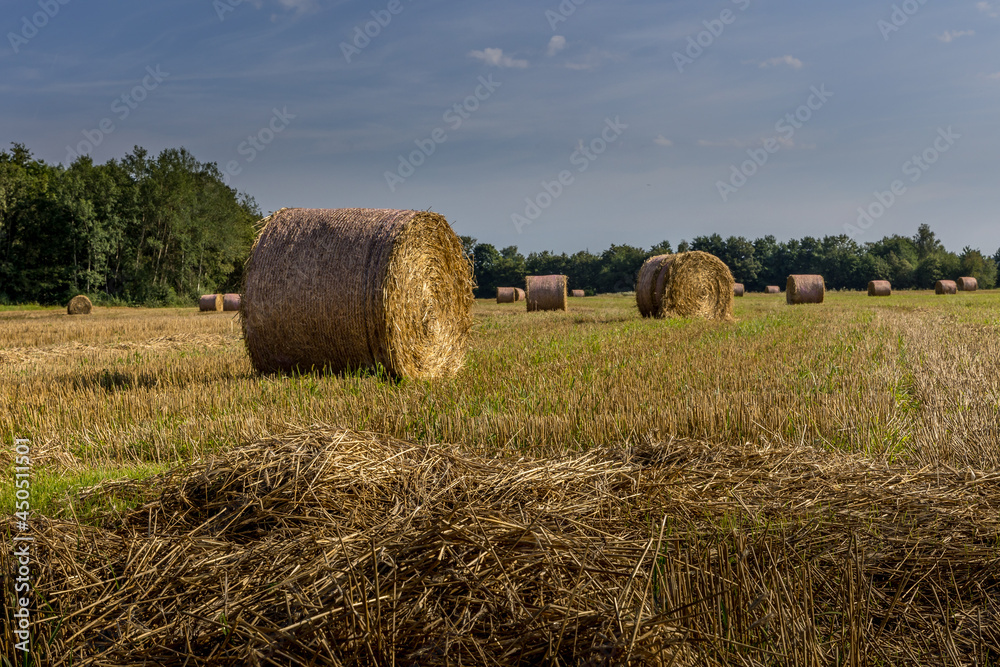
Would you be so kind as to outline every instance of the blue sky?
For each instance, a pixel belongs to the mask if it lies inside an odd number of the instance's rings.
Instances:
[[[813,3],[787,0],[721,0],[697,3],[644,0],[483,1],[385,0],[180,0],[170,1],[2,0],[0,60],[0,143],[25,142],[39,159],[64,163],[81,149],[100,162],[122,155],[138,144],[154,152],[179,145],[231,172],[231,185],[254,196],[265,213],[283,206],[429,208],[445,215],[458,233],[521,250],[600,251],[615,242],[643,246],[711,233],[786,238],[850,233],[863,242],[930,224],[952,251],[969,244],[992,254],[1000,245],[1000,39],[1000,0]]]

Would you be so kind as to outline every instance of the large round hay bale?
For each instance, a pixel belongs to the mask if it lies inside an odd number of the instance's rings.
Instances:
[[[745,294],[745,286],[740,283],[734,283],[734,297],[743,297]]]
[[[973,292],[978,290],[978,282],[976,278],[972,277],[960,277],[956,283],[957,291],[962,291]]]
[[[886,297],[891,296],[891,282],[884,280],[874,280],[869,282],[868,287],[868,297]]]
[[[661,317],[663,312],[662,303],[663,290],[669,273],[669,267],[676,255],[672,254],[665,254],[652,257],[646,260],[639,271],[635,289],[638,309],[642,317]]]
[[[771,285],[772,286],[766,286],[764,294],[780,294],[781,290],[779,286],[775,286]]]
[[[546,276],[526,276],[526,293],[527,311],[567,310],[567,275],[550,275]]]
[[[585,290],[571,290],[570,295],[572,297],[576,298],[585,297]]]
[[[498,287],[497,290],[496,303],[514,303],[517,299],[515,288],[509,287]]]
[[[789,275],[786,286],[786,301],[788,305],[809,304],[822,304],[825,297],[825,281],[821,275]]]
[[[474,303],[472,270],[461,241],[442,216],[431,212],[357,208],[353,209],[282,209],[266,219],[246,265],[240,313],[245,342],[253,366],[262,373],[319,370],[382,369],[392,377],[433,378],[455,373],[463,363]]]
[[[735,283],[727,266],[715,256],[701,251],[694,251],[672,255],[662,255],[650,259],[641,267],[636,289],[637,306],[644,317],[663,317],[669,314],[684,317],[698,317],[710,319],[732,319]]]
[[[238,311],[240,306],[241,298],[239,294],[229,293],[231,294],[225,294],[223,298],[223,311]]]
[[[515,294],[515,301],[519,302],[525,300],[526,296],[525,290],[520,288],[514,288]]]
[[[939,295],[953,295],[957,293],[957,285],[955,281],[947,280],[938,280],[935,285],[935,293]]]
[[[67,314],[72,315],[87,315],[91,314],[92,308],[92,303],[86,295],[77,295],[70,300],[67,307]]]
[[[201,296],[199,302],[199,310],[205,312],[222,311],[224,306],[224,295],[220,294],[211,294]]]

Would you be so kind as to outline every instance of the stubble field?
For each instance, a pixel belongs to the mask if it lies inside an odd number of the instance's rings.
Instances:
[[[1000,659],[1000,391],[1000,292],[945,296],[903,292],[885,300],[835,292],[821,306],[787,307],[782,296],[737,299],[735,323],[640,319],[631,296],[572,299],[567,313],[525,313],[522,305],[478,301],[466,366],[454,379],[394,382],[372,373],[260,377],[251,371],[234,316],[190,310],[97,309],[87,318],[46,309],[0,311],[0,425],[3,514],[14,511],[13,439],[32,441],[32,521],[51,563],[41,565],[36,589],[45,603],[37,633],[49,643],[36,664],[93,664],[142,656],[168,664],[311,664],[485,664],[997,664]],[[341,546],[339,572],[353,583],[323,598],[330,571],[311,570],[312,603],[287,606],[267,633],[246,615],[236,625],[227,620],[261,588],[249,576],[210,595],[198,599],[133,561],[139,548],[166,549],[204,531],[206,517],[179,520],[200,508],[177,489],[214,489],[221,509],[267,505],[275,488],[263,461],[268,451],[283,451],[295,470],[286,481],[315,537],[317,512],[342,540],[351,532],[372,549]],[[406,551],[413,560],[440,547],[440,563],[460,512],[468,510],[467,552],[447,571],[462,572],[462,591],[437,601],[440,619],[417,622],[405,582],[439,590],[425,563],[402,580],[402,546],[416,522],[445,542]],[[298,467],[329,472],[335,458],[340,472],[405,460],[376,485],[342,478],[335,487],[369,509],[368,519],[336,514],[317,477],[301,480]],[[517,581],[523,538],[507,544],[481,522],[503,515],[508,533],[561,535],[565,540],[533,540],[540,565],[529,584]],[[273,526],[302,537],[285,507],[254,539],[273,564],[276,582],[296,571],[266,538]],[[130,620],[150,590],[179,610],[199,607],[198,621]],[[183,556],[206,591],[215,591],[219,544]],[[248,540],[227,535],[228,526],[211,534],[230,556]],[[387,520],[399,507],[411,507],[410,523]],[[67,564],[75,558],[92,571],[90,581]],[[483,489],[513,484],[500,501]],[[83,611],[91,597],[112,611]],[[454,496],[472,478],[484,486]],[[331,647],[323,639],[343,630],[340,643]],[[13,627],[4,617],[4,645]]]

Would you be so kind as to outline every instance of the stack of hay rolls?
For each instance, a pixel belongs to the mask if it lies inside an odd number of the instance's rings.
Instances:
[[[224,306],[224,296],[221,294],[210,294],[201,296],[199,302],[199,309],[203,312],[209,312],[222,311]]]
[[[790,305],[807,304],[820,304],[824,302],[825,294],[825,282],[823,277],[819,275],[789,275],[786,286],[786,303]]]
[[[526,276],[526,306],[528,312],[558,310],[567,311],[567,290],[568,278],[564,275],[548,275],[546,276]]]
[[[740,283],[734,283],[734,297],[743,297],[745,294],[745,286]]]
[[[953,295],[957,293],[957,282],[950,280],[938,280],[935,285],[935,293],[938,295]]]
[[[978,282],[976,278],[972,277],[961,277],[957,280],[956,285],[957,291],[974,292],[978,290]]]
[[[508,287],[497,287],[496,303],[513,303],[517,301],[517,297],[516,288]]]
[[[779,286],[775,286],[766,286],[764,294],[780,294],[781,291]]]
[[[463,251],[462,242],[441,215],[424,211],[352,208],[348,209],[282,209],[266,219],[246,265],[240,312],[245,343],[253,366],[260,372],[382,370],[392,377],[428,379],[454,374],[462,366],[471,327],[474,283],[471,264]]]
[[[661,318],[669,315],[676,316],[728,320],[732,319],[734,296],[734,280],[728,267],[717,257],[701,251],[655,256],[648,259],[639,270],[636,286],[636,303],[642,317]]]
[[[72,315],[87,315],[91,314],[92,308],[92,303],[86,295],[77,295],[71,299],[67,306],[67,314]]]
[[[886,297],[891,296],[892,291],[890,282],[886,280],[874,280],[869,282],[868,287],[868,297]]]
[[[223,311],[239,311],[241,299],[240,294],[231,293],[229,294],[225,294],[223,298]]]

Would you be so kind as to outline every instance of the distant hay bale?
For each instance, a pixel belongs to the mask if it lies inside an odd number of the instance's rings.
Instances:
[[[978,290],[978,282],[976,278],[972,277],[960,277],[956,284],[957,291],[974,292]]]
[[[570,292],[570,296],[575,298],[584,297],[585,297],[585,290],[573,290]]]
[[[671,253],[652,257],[646,260],[639,271],[636,284],[636,297],[638,309],[642,317],[662,317],[662,303],[663,291],[669,272],[670,263],[678,256]]]
[[[651,257],[640,269],[636,287],[637,306],[644,317],[663,317],[667,315],[727,320],[732,319],[734,295],[734,282],[728,267],[715,256],[701,251],[673,254]]]
[[[201,295],[199,302],[199,309],[203,312],[222,311],[224,306],[224,295],[220,294]]]
[[[779,286],[775,286],[766,286],[764,294],[780,294],[781,290]]]
[[[788,305],[809,304],[820,304],[824,302],[825,294],[825,281],[821,275],[789,275],[786,286],[786,301]]]
[[[734,297],[743,297],[745,294],[745,289],[744,285],[739,283],[734,283]]]
[[[516,288],[508,287],[499,287],[497,290],[496,303],[514,303],[517,299]]]
[[[957,285],[955,281],[947,280],[940,280],[936,282],[935,289],[935,293],[939,295],[953,295],[957,293]]]
[[[567,310],[567,275],[549,275],[547,276],[526,276],[526,299],[528,312],[554,310]]]
[[[231,294],[225,294],[223,298],[223,311],[239,311],[241,299],[240,294],[229,293]]]
[[[86,295],[77,295],[70,300],[67,307],[67,313],[70,315],[87,315],[91,314],[92,308],[92,303]]]
[[[886,297],[891,296],[891,282],[884,280],[875,280],[868,283],[868,296],[873,297]]]
[[[515,301],[519,302],[525,300],[526,296],[525,290],[520,288],[514,288],[515,292]]]
[[[360,369],[382,369],[392,377],[433,378],[452,374],[462,366],[472,319],[474,277],[461,241],[442,216],[431,212],[357,208],[351,209],[282,209],[266,219],[246,265],[240,312],[245,342],[252,364],[260,373],[322,370],[336,372]]]

